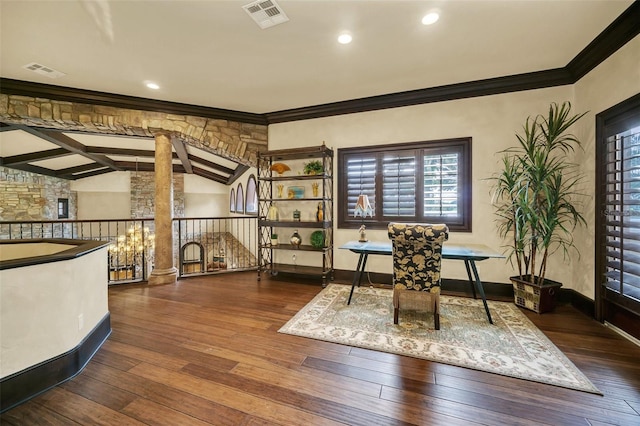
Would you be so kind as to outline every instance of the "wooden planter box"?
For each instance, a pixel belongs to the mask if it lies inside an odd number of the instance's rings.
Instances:
[[[547,279],[544,280],[544,284],[542,286],[530,283],[530,276],[523,276],[522,280],[519,276],[509,277],[513,285],[514,293],[514,303],[518,306],[531,310],[538,313],[542,313],[551,311],[555,308],[556,304],[557,295],[562,284],[558,282]]]

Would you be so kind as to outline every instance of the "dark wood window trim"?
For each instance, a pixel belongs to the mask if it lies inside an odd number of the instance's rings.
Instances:
[[[363,223],[369,229],[385,229],[390,221],[447,223],[452,231],[472,232],[472,179],[471,137],[450,139],[338,149],[338,228],[352,229],[360,227]],[[457,206],[459,213],[455,219],[449,216],[425,216],[420,213],[424,208],[424,198],[418,194],[424,194],[423,163],[424,156],[442,155],[449,153],[458,153],[458,173]],[[415,167],[417,175],[415,181],[416,188],[414,200],[416,216],[384,214],[382,207],[377,201],[383,199],[383,173],[381,173],[384,157],[401,156],[411,163],[411,167]],[[373,201],[374,217],[354,217],[353,205],[354,184],[361,187],[357,192],[367,193]],[[349,162],[352,165],[359,158],[368,163],[369,168],[363,171],[365,178],[357,182],[347,180]],[[411,181],[409,176],[403,188],[407,188]]]
[[[57,202],[58,208],[58,219],[68,219],[69,217],[69,200],[66,198],[58,198]]]

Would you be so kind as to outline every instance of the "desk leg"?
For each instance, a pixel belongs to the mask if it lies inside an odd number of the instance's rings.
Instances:
[[[360,287],[363,272],[364,272],[368,255],[369,254],[364,253],[360,253],[357,267],[352,284],[352,286],[347,304],[349,305],[351,301],[354,290],[356,283],[358,284],[358,287]]]
[[[474,281],[472,277],[471,270],[470,272],[469,260],[464,260],[465,265],[467,273],[470,286],[471,286],[472,292],[474,299],[477,299],[477,296]]]
[[[479,291],[482,298],[486,313],[490,324],[494,324],[493,323],[489,309],[486,299],[482,283],[479,276],[474,260],[469,260],[470,265],[473,271],[474,276],[478,291]]]

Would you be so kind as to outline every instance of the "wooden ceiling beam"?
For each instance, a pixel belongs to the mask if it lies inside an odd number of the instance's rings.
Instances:
[[[189,174],[193,174],[192,164],[190,162],[188,153],[186,149],[184,141],[172,134],[171,140],[173,147],[185,170]]]
[[[218,171],[228,175],[232,175],[234,173],[234,169],[229,168],[216,163],[214,163],[201,157],[198,157],[192,154],[189,154],[189,159],[193,162],[200,164],[207,167]]]
[[[61,157],[71,155],[70,152],[63,148],[57,148],[55,149],[47,150],[11,156],[0,158],[0,164],[7,167],[11,167],[15,165],[28,163]]]
[[[203,169],[198,167],[193,167],[193,172],[194,174],[205,178],[211,180],[227,185],[229,184],[229,178],[217,174],[208,170]]]

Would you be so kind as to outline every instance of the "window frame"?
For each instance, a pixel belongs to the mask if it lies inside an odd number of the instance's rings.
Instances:
[[[57,201],[57,218],[60,219],[68,219],[69,217],[69,199],[67,198],[58,198]]]
[[[256,216],[258,215],[258,205],[257,186],[257,182],[256,177],[252,174],[250,174],[247,180],[247,184],[245,196],[245,214]],[[253,204],[253,209],[248,208]]]
[[[231,188],[230,193],[230,203],[229,207],[230,213],[235,213],[236,200],[235,189],[233,188]]]
[[[466,137],[448,139],[347,148],[338,149],[338,201],[337,205],[338,219],[337,228],[350,229],[355,229],[364,224],[368,229],[386,229],[389,222],[446,223],[451,231],[472,232],[472,137]],[[460,220],[453,222],[445,216],[424,216],[417,214],[413,216],[382,216],[382,206],[373,205],[375,217],[354,217],[353,212],[349,211],[347,181],[346,177],[348,160],[358,156],[375,156],[378,165],[382,165],[382,160],[385,154],[401,153],[406,156],[407,151],[414,151],[418,173],[416,180],[418,187],[422,187],[424,167],[417,167],[423,164],[422,158],[424,154],[448,153],[455,152],[460,154],[461,158],[458,166],[459,186],[459,198]],[[375,177],[376,200],[382,200],[382,174],[378,167]],[[421,199],[415,204],[417,212],[419,207],[423,207],[423,198],[416,194],[417,199]]]
[[[236,199],[235,212],[240,214],[244,214],[244,192],[242,183],[239,183],[236,188]]]

